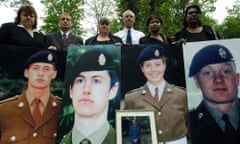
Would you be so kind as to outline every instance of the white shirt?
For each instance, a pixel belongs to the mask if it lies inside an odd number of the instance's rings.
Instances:
[[[157,100],[160,100],[163,93],[165,87],[165,83],[166,83],[164,79],[158,86],[157,85],[158,89],[158,97],[159,99]],[[147,85],[152,96],[154,97],[155,93],[155,90],[156,86],[153,85],[148,82],[147,81]]]
[[[135,44],[139,44],[139,42],[140,38],[145,36],[145,34],[143,32],[135,30],[136,29],[131,28],[131,34],[132,42],[133,46]],[[126,43],[126,42],[128,30],[127,28],[122,29],[124,30],[119,31],[113,35],[120,37],[125,45]]]
[[[66,35],[66,39],[67,39],[70,33],[70,31],[69,31],[65,33]],[[63,36],[64,32],[60,30],[61,36]]]

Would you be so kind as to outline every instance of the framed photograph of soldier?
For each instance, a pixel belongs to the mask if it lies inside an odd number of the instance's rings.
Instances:
[[[146,110],[117,110],[116,113],[116,124],[117,140],[117,144],[130,144],[134,142],[135,141],[139,143],[145,143],[152,144],[157,143],[156,125],[154,111]]]
[[[121,79],[120,70],[121,47],[114,45],[87,45],[85,46],[73,46],[68,48],[67,57],[63,95],[63,99],[62,110],[59,119],[59,127],[57,139],[57,143],[67,143],[71,141],[79,143],[87,141],[93,143],[112,143],[115,139],[115,110],[120,108],[120,83]],[[103,139],[95,139],[100,136]]]
[[[238,45],[240,41],[240,39],[227,39],[225,40],[220,40],[208,41],[198,42],[186,43],[183,47],[184,60],[186,83],[186,87],[188,99],[188,109],[190,110],[195,107],[198,106],[202,99],[202,97],[200,89],[197,88],[192,77],[189,77],[189,71],[192,59],[193,59],[194,54],[195,54],[200,50],[205,47],[209,45],[217,44],[225,46],[226,48],[230,50],[230,51],[233,56],[234,62],[235,60],[237,72],[239,72],[240,70],[240,58],[239,47]],[[209,55],[209,57],[214,57],[210,55]],[[204,59],[201,60],[204,61]]]

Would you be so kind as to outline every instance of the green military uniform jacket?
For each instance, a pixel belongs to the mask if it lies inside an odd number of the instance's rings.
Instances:
[[[115,130],[111,125],[107,135],[104,140],[101,144],[116,144],[116,134]],[[72,144],[72,130],[68,132],[63,138],[60,143],[61,144]]]
[[[137,89],[131,91],[126,94],[125,97],[124,109],[129,109],[150,110],[154,110],[156,113],[156,119],[158,139],[159,142],[163,142],[176,140],[183,137],[187,135],[187,99],[185,90],[182,89],[174,85],[172,85],[166,82],[166,84],[162,95],[160,101],[155,101],[148,88],[146,84],[144,86]]]
[[[42,116],[42,121],[36,128],[35,126],[26,97],[26,93],[25,92],[20,95],[8,99],[0,102],[0,143],[3,144],[54,144],[56,143],[55,139],[57,134],[58,119],[60,110],[61,102],[60,98],[56,97],[51,94],[48,101],[46,108]]]

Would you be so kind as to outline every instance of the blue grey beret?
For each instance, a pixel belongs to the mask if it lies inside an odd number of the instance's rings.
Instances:
[[[36,63],[38,62],[51,64],[55,66],[56,66],[57,60],[56,56],[53,52],[46,50],[41,50],[36,52],[28,58],[24,65],[24,69],[29,67],[29,65],[33,64],[31,63]]]
[[[137,59],[137,65],[144,63],[142,62],[144,61],[154,59],[159,59],[167,56],[165,56],[165,51],[164,47],[163,47],[159,45],[150,45],[152,46],[148,46],[141,51]]]
[[[214,64],[226,62],[233,61],[233,57],[231,53],[225,46],[217,44],[212,44],[214,45],[209,45],[203,48],[196,53],[193,57],[191,64],[190,63],[189,77],[191,77],[198,73],[203,67],[210,64]]]

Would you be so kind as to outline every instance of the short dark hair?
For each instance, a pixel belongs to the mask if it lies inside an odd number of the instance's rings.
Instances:
[[[150,21],[153,19],[158,19],[162,25],[163,22],[162,19],[160,15],[155,13],[155,14],[150,15],[147,19],[147,26],[149,26]]]
[[[189,9],[193,8],[197,10],[200,15],[201,13],[201,8],[197,5],[191,5],[187,7],[184,14],[184,19],[183,23],[185,28],[189,25],[188,24],[186,20],[186,17],[188,13]],[[201,27],[201,20],[199,20],[199,24]]]
[[[33,6],[26,4],[24,5],[22,5],[19,9],[17,13],[17,17],[15,19],[15,23],[18,24],[20,23],[21,17],[20,16],[22,12],[26,12],[28,14],[34,14],[35,18],[35,22],[33,26],[33,28],[37,28],[37,15],[36,11]]]

